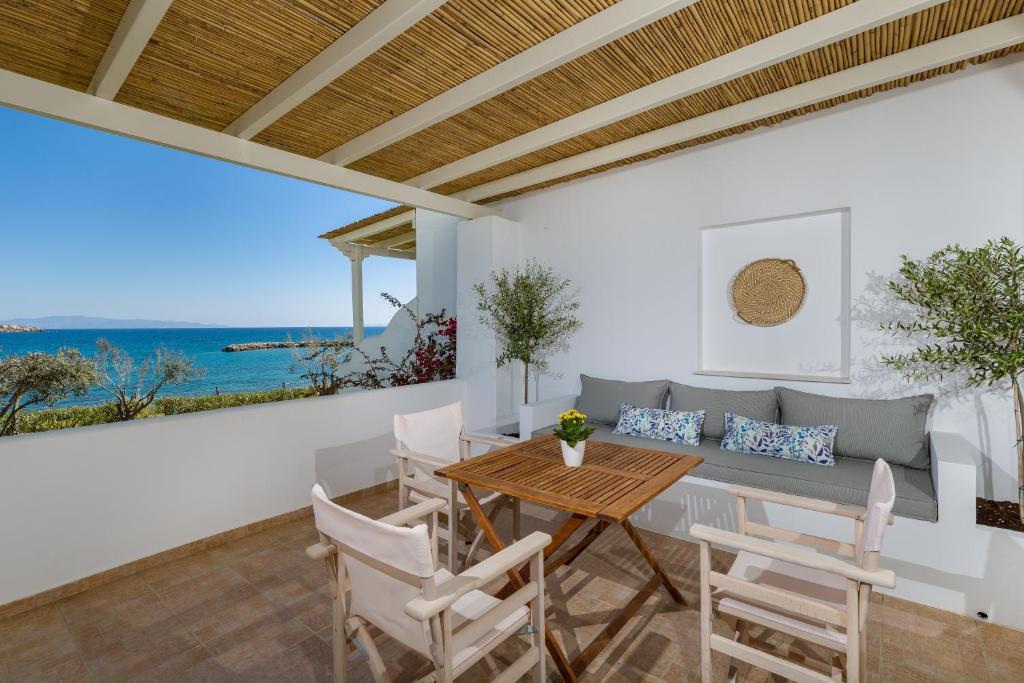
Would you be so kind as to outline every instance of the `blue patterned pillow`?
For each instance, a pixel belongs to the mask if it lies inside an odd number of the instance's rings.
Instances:
[[[613,432],[615,434],[650,438],[694,446],[699,444],[701,429],[705,415],[705,411],[680,412],[653,408],[639,408],[623,403],[620,407],[620,418]]]
[[[740,453],[765,455],[825,466],[834,466],[835,462],[832,449],[838,426],[798,427],[764,422],[725,412],[725,431],[720,449]]]

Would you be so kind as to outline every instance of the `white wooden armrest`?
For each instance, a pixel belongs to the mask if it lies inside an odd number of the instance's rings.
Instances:
[[[690,530],[690,534],[696,538],[730,548],[747,551],[762,556],[836,574],[855,581],[891,588],[895,588],[895,574],[890,570],[867,570],[857,565],[835,557],[811,552],[784,544],[752,537],[695,523]]]
[[[404,526],[413,521],[421,519],[444,508],[448,503],[444,499],[434,498],[416,504],[387,516],[380,518],[378,521],[395,526]]]
[[[455,463],[421,453],[405,449],[391,449],[391,453],[399,458],[413,461],[424,464],[436,469],[446,467]]]
[[[864,520],[866,509],[860,506],[847,505],[818,499],[810,498],[774,491],[735,485],[731,485],[727,490],[732,496],[753,499],[829,514],[855,519]],[[888,525],[894,524],[894,518],[891,513],[888,518]]]
[[[492,437],[479,434],[463,433],[460,438],[463,442],[481,444],[501,448],[516,444],[518,441],[512,438],[500,437]]]
[[[306,550],[307,556],[315,560],[323,560],[332,555],[337,554],[337,547],[331,544],[327,544],[319,542],[318,543],[308,546]]]
[[[516,568],[536,554],[541,552],[551,541],[550,535],[537,531],[518,541],[466,570],[439,587],[437,596],[430,600],[420,597],[411,600],[404,608],[405,613],[417,620],[424,621],[446,609],[467,593],[480,588],[506,571]]]

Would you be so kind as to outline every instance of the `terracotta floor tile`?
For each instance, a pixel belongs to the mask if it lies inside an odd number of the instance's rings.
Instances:
[[[211,549],[0,622],[0,681],[312,681],[331,680],[331,605],[324,566],[305,557],[304,548],[318,539],[310,517],[231,540]],[[901,683],[944,681],[1024,681],[1024,634],[900,599],[875,594],[869,614],[868,680]],[[688,604],[680,607],[660,587],[588,668],[582,681],[638,681],[684,683],[700,681],[697,548],[677,539],[641,531],[641,535],[681,589]],[[623,530],[612,527],[569,567],[562,567],[548,578],[548,623],[572,657],[586,647],[618,610],[648,579],[651,572]],[[415,680],[433,668],[424,657],[381,635],[376,642],[396,683]],[[528,504],[524,505],[523,534],[538,529],[553,532],[566,518],[565,514]],[[397,492],[391,491],[353,497],[353,508],[376,517],[396,509]],[[357,651],[348,657],[351,683],[371,682],[368,666]],[[511,662],[528,645],[515,638],[494,652],[499,667]],[[459,680],[464,683],[489,683],[496,675],[482,662]],[[504,540],[511,541],[511,513],[503,510],[496,525]],[[747,683],[771,681],[766,671],[740,666]],[[716,653],[712,662],[716,681],[725,679],[729,659]],[[713,550],[712,562],[721,571],[731,563],[731,555]],[[754,629],[776,647],[792,642],[782,635]],[[721,618],[714,622],[714,632],[730,636],[732,628]],[[589,525],[585,525],[564,548],[583,537]],[[560,680],[548,658],[549,681]],[[821,648],[806,649],[814,657],[827,656]],[[505,582],[499,578],[491,587],[496,590]],[[491,554],[485,545],[481,558]]]

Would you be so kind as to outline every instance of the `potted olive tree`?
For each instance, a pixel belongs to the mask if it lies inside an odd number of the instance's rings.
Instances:
[[[1012,394],[1017,441],[1018,487],[1017,514],[1024,525],[1024,441],[1022,437],[1022,401],[1020,381],[1024,366],[1024,256],[1020,246],[1007,236],[973,249],[952,245],[939,250],[920,262],[901,256],[900,278],[891,280],[887,286],[898,299],[914,307],[915,317],[912,321],[894,321],[883,326],[887,331],[920,338],[920,345],[906,353],[883,356],[882,363],[903,373],[906,378],[914,380],[936,379],[951,373],[964,373],[967,387],[989,386],[1009,388]]]
[[[574,292],[570,291],[571,280],[559,276],[550,268],[533,261],[520,267],[492,272],[490,283],[476,283],[474,287],[481,322],[495,332],[500,344],[497,359],[499,367],[519,360],[523,370],[523,403],[529,403],[529,379],[531,369],[542,369],[546,367],[546,355],[554,350],[565,347],[569,339],[583,324],[574,316],[580,305]]]

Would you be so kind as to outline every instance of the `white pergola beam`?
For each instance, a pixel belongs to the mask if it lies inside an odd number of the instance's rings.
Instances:
[[[376,243],[372,246],[379,248],[386,249],[393,249],[401,245],[409,243],[416,239],[416,234],[415,230],[410,230],[408,231],[385,240]]]
[[[244,139],[250,139],[356,65],[443,4],[447,0],[388,0],[380,6],[274,89],[227,127],[223,131]]]
[[[621,0],[615,4],[534,46],[363,134],[339,146],[319,158],[325,161],[344,166],[514,87],[526,81],[692,4],[698,0]]]
[[[396,227],[409,223],[414,223],[415,217],[415,210],[411,210],[386,218],[371,224],[337,236],[330,239],[342,239],[346,242],[355,242]]]
[[[830,75],[653,131],[484,184],[453,195],[467,201],[478,201],[605,165],[724,130],[865,89],[1024,42],[1024,14],[1012,17],[961,33]]]
[[[591,131],[601,127],[727,82],[941,3],[946,0],[862,0],[684,71],[430,171],[406,181],[410,185],[425,189],[432,188]]]
[[[193,153],[323,185],[464,218],[473,218],[497,214],[493,209],[351,170],[184,122],[0,69],[0,104],[22,110]]]
[[[171,4],[172,0],[132,0],[125,11],[87,89],[87,93],[106,99],[113,99],[117,94]]]

